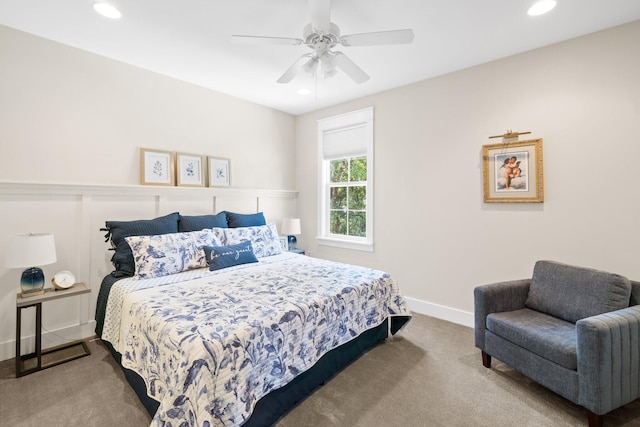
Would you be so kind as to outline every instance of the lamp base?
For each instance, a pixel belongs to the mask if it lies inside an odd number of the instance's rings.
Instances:
[[[297,239],[295,235],[289,235],[288,238],[288,248],[289,250],[296,249],[297,241]]]
[[[33,267],[27,269],[23,271],[20,284],[21,286],[21,297],[27,297],[45,294],[44,293],[44,274],[41,268]]]

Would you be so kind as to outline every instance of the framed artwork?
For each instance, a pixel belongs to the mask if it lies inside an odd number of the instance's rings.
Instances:
[[[177,186],[205,187],[205,172],[206,164],[204,156],[180,153],[176,153],[177,182]]]
[[[141,148],[140,153],[141,166],[140,170],[141,180],[141,184],[146,185],[156,185],[175,186],[174,153],[167,151],[156,150]]]
[[[286,237],[281,237],[283,236],[279,237],[280,245],[283,251],[288,251],[288,238]]]
[[[209,157],[208,159],[209,181],[209,187],[230,187],[230,163],[229,159]]]
[[[543,156],[542,139],[531,140],[483,145],[483,174],[484,202],[491,203],[540,203],[544,202],[543,169]]]

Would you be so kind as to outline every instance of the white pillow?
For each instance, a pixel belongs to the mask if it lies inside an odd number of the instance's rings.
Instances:
[[[255,256],[258,258],[277,255],[283,252],[279,240],[277,228],[274,222],[269,224],[263,226],[241,227],[224,229],[225,238],[224,245],[233,245],[241,243],[243,241],[250,241],[253,247]]]
[[[124,238],[132,250],[135,266],[134,279],[144,279],[169,275],[188,270],[207,267],[203,246],[221,245],[220,240],[212,229],[199,231],[147,236],[132,236]]]

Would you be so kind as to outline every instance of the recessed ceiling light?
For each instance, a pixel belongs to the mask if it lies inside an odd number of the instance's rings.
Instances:
[[[554,8],[557,2],[554,0],[541,0],[532,5],[528,10],[528,15],[532,16],[536,16],[544,14],[548,12]]]
[[[298,94],[303,95],[308,95],[312,92],[310,90],[306,88],[302,88],[297,91]]]
[[[103,16],[109,18],[114,19],[118,19],[122,16],[120,11],[112,5],[108,3],[102,2],[94,2],[93,5],[94,10]]]

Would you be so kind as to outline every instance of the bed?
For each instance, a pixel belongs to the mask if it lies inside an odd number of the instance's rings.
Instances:
[[[153,418],[153,426],[271,425],[314,390],[366,351],[403,327],[410,318],[410,313],[395,281],[383,271],[312,258],[282,251],[275,224],[267,224],[262,214],[244,215],[224,212],[217,215],[186,217],[177,213],[150,220],[123,222],[107,221],[108,236],[115,250],[113,259],[115,270],[102,281],[96,308],[96,331],[122,367],[128,380]]]

